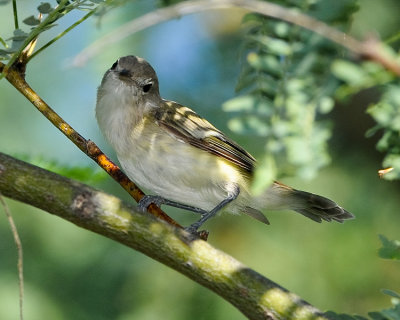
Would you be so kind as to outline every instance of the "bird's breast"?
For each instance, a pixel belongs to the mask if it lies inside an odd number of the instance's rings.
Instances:
[[[122,167],[130,178],[144,188],[155,194],[171,200],[210,210],[225,198],[234,184],[244,187],[247,182],[238,168],[233,164],[224,159],[192,146],[185,142],[177,139],[165,131],[156,124],[145,120],[137,124],[132,132],[129,147],[122,152],[117,154]]]

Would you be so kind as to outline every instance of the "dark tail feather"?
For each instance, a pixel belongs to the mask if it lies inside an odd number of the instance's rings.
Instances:
[[[270,223],[268,219],[264,216],[262,212],[256,209],[249,207],[245,207],[243,211],[243,213],[244,213],[253,218],[265,224],[269,225]]]
[[[317,222],[326,221],[336,221],[341,223],[345,220],[354,218],[354,215],[350,213],[338,205],[333,201],[327,198],[321,196],[306,192],[297,190],[293,190],[293,205],[292,210],[293,210]]]

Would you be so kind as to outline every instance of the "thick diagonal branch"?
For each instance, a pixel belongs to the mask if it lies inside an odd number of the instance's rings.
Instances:
[[[286,319],[321,320],[328,319],[321,312],[292,293],[247,267],[230,256],[214,248],[205,241],[198,239],[182,230],[155,219],[150,215],[139,212],[119,199],[94,189],[88,186],[18,160],[4,154],[0,153],[0,193],[8,197],[24,202],[65,219],[81,227],[95,232],[141,252],[181,273],[218,294],[237,308],[250,319]]]

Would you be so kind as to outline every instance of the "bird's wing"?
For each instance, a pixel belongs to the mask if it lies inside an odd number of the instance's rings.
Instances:
[[[161,126],[178,139],[188,143],[193,146],[223,158],[231,162],[249,173],[253,172],[256,160],[245,150],[235,142],[227,137],[210,123],[190,109],[172,101],[164,101],[165,107],[155,111],[155,117],[159,126]]]

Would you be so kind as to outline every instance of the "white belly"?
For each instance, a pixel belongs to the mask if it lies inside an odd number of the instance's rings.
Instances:
[[[129,147],[123,153],[119,153],[118,157],[122,167],[130,179],[154,194],[170,200],[208,210],[212,209],[232,192],[236,184],[243,185],[243,178],[236,169],[224,160],[204,151],[178,140],[167,133],[161,132],[159,127],[154,124],[152,130],[136,132],[133,136]],[[243,189],[239,197],[243,198]],[[243,202],[237,199],[236,203]],[[150,134],[146,132],[158,132]]]

